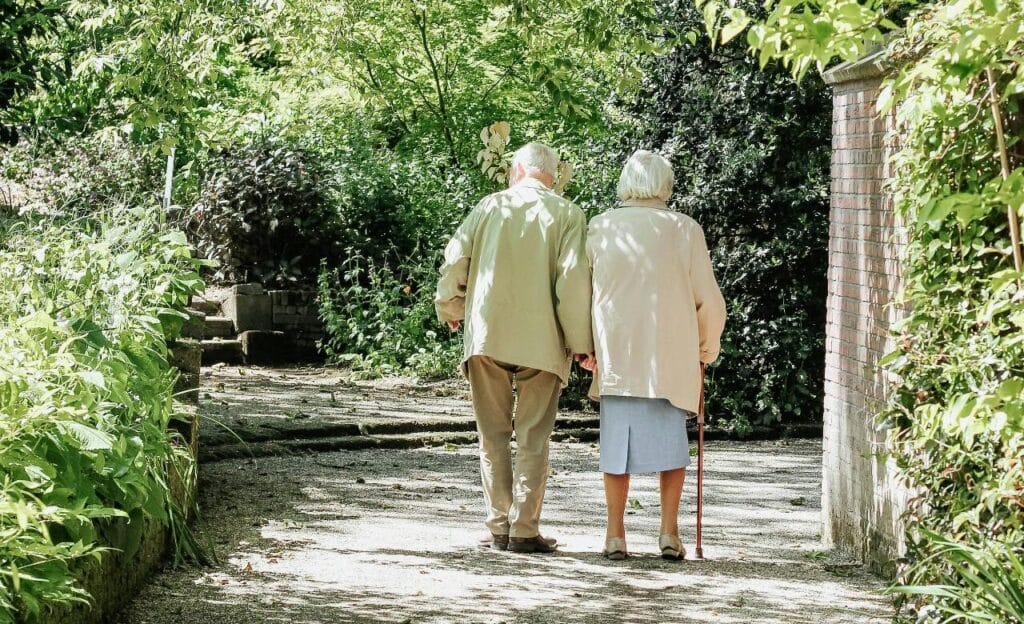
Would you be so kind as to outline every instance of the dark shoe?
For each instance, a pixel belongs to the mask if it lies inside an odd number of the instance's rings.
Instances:
[[[481,538],[479,541],[480,546],[484,548],[490,548],[503,551],[507,550],[509,546],[509,535],[490,534],[490,535]]]
[[[555,551],[557,547],[557,540],[546,538],[539,535],[531,538],[511,537],[508,546],[508,550],[519,553],[550,553]]]

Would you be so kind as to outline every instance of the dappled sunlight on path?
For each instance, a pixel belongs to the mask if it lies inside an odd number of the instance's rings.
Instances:
[[[553,555],[523,555],[480,549],[475,543],[484,533],[475,448],[467,447],[408,450],[372,450],[218,463],[203,467],[205,527],[218,544],[223,563],[215,570],[182,570],[158,576],[124,616],[121,624],[293,622],[299,624],[383,622],[595,623],[616,622],[854,623],[886,621],[887,606],[875,593],[883,584],[855,566],[831,566],[817,560],[819,509],[820,443],[813,442],[773,443],[716,443],[709,447],[705,562],[668,563],[657,557],[657,479],[652,476],[636,477],[627,524],[632,558],[610,563],[598,555],[603,544],[603,498],[595,448],[586,444],[554,444],[551,477],[544,517],[543,532],[559,539],[562,547]],[[692,544],[692,493],[688,488],[683,540]]]

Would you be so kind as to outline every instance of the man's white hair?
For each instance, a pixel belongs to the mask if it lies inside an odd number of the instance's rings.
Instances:
[[[515,152],[512,159],[511,165],[513,172],[520,164],[526,173],[543,173],[549,175],[553,178],[557,177],[560,158],[556,151],[544,144],[537,142],[532,142],[524,145]]]
[[[646,199],[658,199],[667,202],[673,193],[674,176],[670,163],[663,156],[647,150],[637,150],[627,161],[621,173],[617,188],[617,194],[621,200]]]

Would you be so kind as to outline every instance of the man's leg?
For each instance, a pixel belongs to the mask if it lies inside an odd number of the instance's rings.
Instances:
[[[509,535],[509,513],[513,500],[513,483],[511,451],[513,395],[512,384],[512,374],[489,357],[473,356],[467,363],[467,367],[479,438],[481,476],[487,513],[486,524],[493,535]]]
[[[511,526],[510,534],[511,538],[531,538],[539,536],[539,522],[549,470],[548,457],[550,437],[554,425],[561,385],[559,377],[551,373],[532,369],[523,369],[515,375],[518,398],[515,420],[515,430],[517,447],[513,481],[514,500],[509,518]]]

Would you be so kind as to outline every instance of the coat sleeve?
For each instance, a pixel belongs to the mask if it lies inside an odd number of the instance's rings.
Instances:
[[[594,351],[591,318],[591,304],[592,292],[590,267],[587,256],[586,241],[586,219],[581,209],[575,208],[571,213],[569,224],[561,239],[558,255],[554,289],[557,316],[565,338],[566,346],[573,354],[588,354]]]
[[[442,323],[464,320],[469,269],[473,253],[473,247],[478,209],[474,209],[458,228],[446,247],[435,296],[435,307],[438,319]]]
[[[695,224],[690,253],[690,275],[696,307],[700,345],[700,362],[707,364],[714,362],[719,356],[721,335],[724,329],[726,318],[726,307],[724,298],[717,283],[703,231]]]

